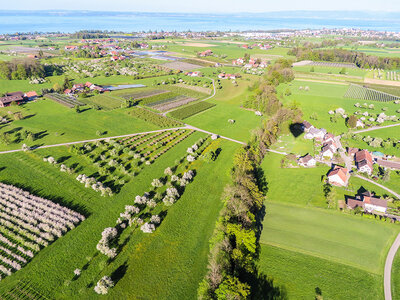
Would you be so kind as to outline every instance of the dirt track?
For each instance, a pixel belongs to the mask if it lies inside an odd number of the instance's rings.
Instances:
[[[366,83],[375,84],[391,86],[396,86],[400,87],[400,81],[395,81],[385,80],[377,79],[365,78],[364,81]]]

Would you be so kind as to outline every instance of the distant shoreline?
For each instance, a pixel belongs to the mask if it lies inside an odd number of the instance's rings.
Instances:
[[[0,10],[0,34],[12,34],[18,32],[51,32],[70,33],[82,30],[106,30],[122,32],[133,32],[154,30],[177,31],[247,31],[287,29],[287,30],[302,29],[339,28],[353,28],[367,30],[387,31],[400,32],[400,12],[353,12],[303,11],[288,11],[261,13],[231,13],[227,14],[177,13],[120,12],[88,11],[66,11],[62,10],[42,11],[10,11]]]

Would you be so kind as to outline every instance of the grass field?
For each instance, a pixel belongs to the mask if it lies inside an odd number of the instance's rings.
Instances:
[[[285,292],[289,299],[314,299],[315,295],[315,289],[319,288],[322,293],[323,299],[383,299],[383,293],[382,284],[383,280],[381,276],[364,271],[360,269],[327,260],[313,256],[268,245],[262,244],[261,249],[260,262],[259,266],[261,271],[265,273],[274,282],[274,286],[280,287]]]
[[[397,105],[392,102],[386,102],[386,103],[375,101],[348,99],[342,98],[347,90],[347,85],[342,85],[326,83],[295,80],[291,84],[279,85],[278,92],[283,93],[289,88],[291,92],[291,96],[285,96],[285,102],[288,103],[294,102],[299,104],[304,114],[304,118],[309,121],[315,126],[322,127],[335,134],[339,134],[347,131],[344,118],[339,117],[336,123],[331,122],[330,119],[329,111],[337,109],[338,107],[345,109],[347,115],[353,114],[355,111],[359,110],[363,112],[368,110],[361,108],[356,108],[353,104],[360,103],[374,104],[375,108],[374,110],[369,110],[368,113],[377,114],[383,112],[382,108],[388,108],[385,112],[386,115],[396,115],[396,110],[399,109],[399,105]],[[315,120],[309,118],[313,115],[316,115],[317,119]],[[309,87],[309,92],[303,89],[307,86]],[[393,124],[393,122],[387,122],[383,124]]]
[[[242,80],[238,82],[238,86],[234,87],[230,81],[222,81],[223,89],[218,91],[216,96],[212,99],[208,100],[208,102],[217,104],[214,108],[205,111],[185,119],[185,123],[196,126],[209,131],[245,142],[250,138],[251,130],[255,129],[261,123],[261,118],[255,115],[254,112],[245,110],[240,107],[248,94],[247,87],[251,82]],[[231,119],[235,120],[235,124],[231,124],[227,121]]]
[[[283,152],[289,153],[293,153],[297,155],[304,155],[308,154],[314,155],[314,146],[312,140],[304,139],[304,133],[297,137],[295,137],[290,133],[286,134],[282,134],[279,138],[277,142],[271,146],[271,150],[272,149]]]
[[[305,66],[297,66],[293,67],[293,70],[301,72],[310,72],[311,68],[314,68],[314,72],[310,73],[319,74],[319,73],[326,74],[347,75],[353,76],[364,77],[367,73],[367,71],[362,69],[354,68],[346,68],[345,70],[345,74],[340,74],[339,72],[343,69],[339,67],[333,67],[317,66],[307,65]]]
[[[397,252],[394,259],[392,267],[392,275],[391,273],[392,279],[391,277],[392,297],[394,299],[398,299],[400,296],[400,252]]]
[[[86,98],[82,101],[89,103],[95,104],[107,110],[111,110],[113,109],[120,108],[123,103],[123,99],[118,98],[112,94],[100,94],[87,98]]]
[[[398,230],[396,225],[348,215],[335,211],[280,204],[272,202],[266,202],[267,214],[263,223],[264,227],[261,237],[261,243],[268,244],[289,250],[322,258],[361,269],[376,274],[382,274],[384,261],[387,252]]]
[[[7,111],[20,111],[25,118],[21,120],[11,122],[1,128],[0,132],[6,132],[10,133],[10,139],[14,139],[16,133],[24,130],[28,130],[39,135],[38,139],[31,141],[24,140],[9,145],[1,144],[0,149],[19,149],[24,142],[30,146],[36,145],[51,144],[81,140],[98,137],[95,131],[106,132],[103,136],[112,136],[158,129],[155,125],[134,118],[125,113],[128,109],[121,109],[110,111],[98,111],[91,109],[78,113],[71,109],[47,99],[40,99],[40,100],[17,107],[13,106],[0,109],[0,114],[7,115]]]

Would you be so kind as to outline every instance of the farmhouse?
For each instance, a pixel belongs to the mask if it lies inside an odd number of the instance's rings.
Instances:
[[[357,152],[359,152],[359,149],[357,148],[347,147],[347,154],[353,157],[354,157]]]
[[[36,99],[38,96],[38,95],[35,91],[31,91],[26,93],[25,92],[24,96],[27,100],[31,101]]]
[[[334,154],[334,152],[330,146],[328,145],[324,145],[321,150],[321,153],[322,157],[328,157],[332,159]]]
[[[310,132],[308,131],[312,128],[314,128],[314,126],[312,124],[305,120],[304,122],[303,120],[302,127],[304,132]]]
[[[199,55],[200,57],[204,57],[213,55],[213,52],[210,50],[205,50],[207,51],[200,52]]]
[[[328,181],[330,184],[338,186],[347,186],[350,175],[348,169],[339,166],[335,166],[331,171],[329,171],[327,175]]]
[[[354,198],[351,198],[347,199],[347,207],[350,209],[355,209],[356,207],[360,207],[365,211],[371,213],[373,212],[386,213],[387,209],[387,200],[382,199],[374,197],[374,194],[368,191],[361,194],[362,195],[358,195]]]
[[[197,71],[193,71],[195,72],[186,72],[185,75],[188,76],[195,77],[199,77],[201,74],[201,72]]]
[[[313,127],[305,134],[304,138],[309,139],[315,139],[321,141],[322,141],[326,133],[326,130],[322,128],[323,129],[318,129]]]
[[[5,107],[11,105],[11,103],[15,102],[15,103],[19,104],[24,101],[24,94],[21,92],[15,92],[11,93],[7,93],[4,97],[0,97],[0,107]]]
[[[304,167],[314,167],[316,164],[316,160],[309,154],[308,154],[304,156],[299,158],[298,162],[299,164],[300,165]]]
[[[242,65],[244,64],[244,60],[243,58],[239,58],[237,59],[232,61],[232,65]]]
[[[369,174],[369,175],[372,173],[373,169],[373,160],[371,155],[368,151],[364,149],[355,153],[355,160],[358,171]]]

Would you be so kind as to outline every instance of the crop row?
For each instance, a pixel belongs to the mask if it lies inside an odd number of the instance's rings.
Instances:
[[[162,127],[176,127],[182,125],[182,124],[177,121],[173,120],[150,111],[146,109],[139,107],[137,107],[131,110],[127,113],[136,118],[138,118],[151,123],[157,126]]]
[[[384,102],[399,100],[400,98],[400,97],[379,91],[368,88],[353,84],[351,84],[346,92],[344,96],[344,98],[356,99],[369,100]]]
[[[154,108],[160,111],[166,111],[182,106],[197,100],[199,99],[193,98],[186,98],[188,97],[172,102],[170,102],[163,104],[159,104],[161,105],[154,106]]]
[[[215,104],[203,101],[204,102],[200,102],[184,107],[171,112],[170,115],[175,118],[183,120],[184,119],[194,115],[211,108],[215,106]]]

